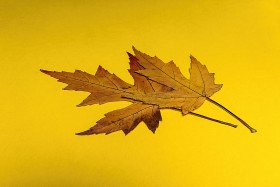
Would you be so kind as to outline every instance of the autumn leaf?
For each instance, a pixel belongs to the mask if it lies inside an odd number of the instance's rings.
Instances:
[[[144,122],[151,131],[154,133],[162,119],[160,109],[171,109],[181,111],[183,115],[191,114],[203,118],[234,127],[235,125],[208,117],[200,114],[192,112],[201,106],[206,100],[216,105],[224,110],[244,124],[251,132],[257,132],[244,121],[220,104],[210,98],[213,94],[221,89],[222,85],[214,83],[214,74],[208,72],[206,66],[201,64],[197,59],[191,56],[190,79],[187,79],[180,71],[173,61],[165,63],[156,57],[152,57],[133,48],[135,56],[129,53],[130,67],[129,72],[134,80],[134,85],[130,85],[101,67],[99,67],[95,75],[93,75],[77,70],[73,73],[67,72],[61,72],[41,70],[44,73],[56,78],[60,82],[68,84],[64,89],[68,90],[85,91],[91,94],[81,103],[78,106],[92,105],[118,101],[128,101],[133,103],[130,106],[107,113],[104,118],[96,122],[96,125],[85,131],[77,134],[80,135],[85,135],[105,133],[106,134],[121,130],[126,134],[132,131],[140,122]]]

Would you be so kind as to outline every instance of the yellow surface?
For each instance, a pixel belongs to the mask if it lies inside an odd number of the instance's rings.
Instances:
[[[280,186],[280,122],[279,118],[280,28],[280,2],[275,0],[182,1],[177,0],[167,1],[136,1],[132,0],[112,1],[66,1],[0,0],[0,82],[1,90],[0,113],[1,117],[0,132],[0,186],[25,186],[29,187],[48,186],[114,186],[165,187],[175,186],[200,187],[273,187]],[[133,82],[128,72],[128,58],[125,51],[132,52],[131,45],[151,55],[156,55],[165,61],[174,60],[184,74],[188,77],[189,55],[193,55],[206,65],[210,71],[216,73],[216,82],[225,84],[222,90],[211,98],[226,106],[258,130],[254,135],[241,125],[236,129],[191,116],[182,117],[179,112],[167,110],[162,111],[163,120],[156,134],[152,134],[142,123],[127,137],[121,132],[105,135],[79,137],[73,134],[90,128],[104,113],[129,105],[124,102],[75,108],[88,94],[87,93],[61,90],[65,85],[41,73],[38,69],[73,71],[77,68],[94,74],[99,64],[129,83]],[[211,103],[206,103],[196,112],[238,124],[236,120]]]

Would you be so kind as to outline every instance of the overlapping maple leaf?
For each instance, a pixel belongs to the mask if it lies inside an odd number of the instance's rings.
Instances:
[[[90,95],[83,101],[78,106],[92,105],[118,101],[128,101],[133,103],[127,107],[107,113],[105,117],[96,122],[96,125],[85,131],[77,134],[80,135],[87,135],[104,133],[107,134],[121,130],[126,134],[132,131],[140,122],[144,122],[151,131],[155,132],[159,124],[162,119],[160,109],[172,109],[182,111],[183,116],[190,113],[201,117],[202,115],[196,114],[192,112],[203,104],[206,99],[217,105],[221,105],[210,99],[213,94],[221,89],[222,85],[214,83],[214,74],[208,72],[207,68],[203,65],[194,57],[190,56],[191,62],[190,75],[190,79],[185,78],[173,61],[165,63],[156,57],[152,57],[139,51],[133,47],[134,55],[128,53],[130,61],[130,67],[129,72],[134,80],[134,85],[130,85],[119,78],[114,74],[111,74],[100,66],[95,75],[93,75],[77,70],[73,73],[67,72],[61,72],[41,70],[44,73],[56,78],[60,82],[68,84],[64,89],[69,90],[83,91],[90,92]],[[216,120],[221,123],[234,126],[228,123]],[[207,119],[215,120],[205,116],[202,116]]]

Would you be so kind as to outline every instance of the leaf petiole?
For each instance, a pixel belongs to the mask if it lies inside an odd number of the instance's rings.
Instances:
[[[258,131],[257,130],[253,128],[243,120],[237,116],[225,107],[220,104],[217,102],[213,100],[208,97],[206,97],[206,101],[207,100],[212,103],[221,108],[225,111],[231,115],[239,121],[246,127],[252,132],[250,133],[254,133]]]
[[[226,122],[219,120],[206,116],[192,112],[187,113],[198,117],[199,117],[212,121],[226,125],[230,126],[234,128],[235,128],[238,126],[227,122]]]
[[[190,112],[186,114],[189,114],[205,119],[216,122],[222,124],[230,126],[234,128],[237,128],[237,125],[227,122],[226,122],[212,118],[207,116],[192,112]],[[172,109],[174,110],[181,111],[181,109],[173,108]]]

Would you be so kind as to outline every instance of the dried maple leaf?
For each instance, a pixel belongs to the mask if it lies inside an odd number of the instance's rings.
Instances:
[[[128,53],[130,61],[130,67],[129,72],[134,80],[134,86],[123,81],[115,75],[110,73],[100,66],[95,75],[93,75],[77,70],[73,73],[65,72],[60,72],[41,70],[43,72],[57,79],[61,82],[68,84],[64,89],[69,90],[83,91],[90,92],[90,95],[78,106],[82,106],[96,104],[100,104],[117,101],[128,101],[134,103],[127,107],[107,113],[101,120],[97,121],[97,124],[88,130],[77,134],[80,135],[85,135],[105,133],[106,134],[121,130],[126,134],[132,131],[142,120],[152,132],[155,132],[162,118],[161,117],[160,109],[172,109],[182,111],[182,115],[190,114],[220,123],[236,127],[235,125],[192,112],[203,104],[206,100],[220,107],[237,119],[253,132],[257,132],[244,121],[224,107],[210,98],[213,94],[221,89],[222,85],[214,83],[214,74],[208,72],[206,66],[204,66],[191,55],[190,79],[185,78],[173,61],[165,63],[156,57],[152,57],[137,50],[133,47],[135,55]]]

